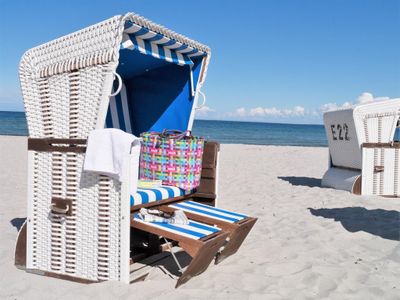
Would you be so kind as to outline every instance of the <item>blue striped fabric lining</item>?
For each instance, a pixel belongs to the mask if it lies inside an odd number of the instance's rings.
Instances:
[[[219,227],[212,226],[197,222],[193,221],[189,221],[189,224],[185,225],[165,223],[163,222],[146,222],[141,219],[136,213],[133,217],[135,221],[157,228],[173,233],[190,238],[195,239],[200,239],[209,235],[220,231]]]
[[[128,133],[132,133],[131,123],[129,109],[129,104],[126,87],[124,83],[122,83],[122,87],[120,93],[114,97],[110,97],[109,107],[107,113],[106,117],[106,121],[105,128],[117,128],[122,130]]]
[[[194,77],[194,73],[200,70],[198,64],[195,64],[196,60],[192,61],[196,56],[199,60],[205,57],[207,53],[192,46],[178,42],[174,39],[166,37],[162,34],[152,31],[145,27],[136,24],[131,21],[126,21],[125,28],[121,45],[121,49],[127,49],[134,50],[157,59],[182,66],[189,66],[190,72],[189,82],[190,88],[190,96],[195,97],[197,83],[193,81]],[[105,128],[118,128],[128,133],[139,134],[143,131],[151,130],[150,125],[145,129],[138,132],[137,126],[134,122],[141,122],[132,119],[134,114],[133,106],[128,100],[132,101],[132,86],[128,85],[128,91],[124,84],[121,91],[116,97],[110,97],[110,103],[106,118]],[[168,120],[168,124],[163,124],[165,118],[164,114],[154,125],[162,124],[163,128],[174,128],[180,128],[183,118],[180,116],[172,123]],[[173,109],[174,105],[170,105],[172,111]],[[188,103],[193,103],[190,98]],[[183,131],[188,128],[182,128]],[[196,82],[199,79],[195,78]],[[172,124],[178,124],[177,126]],[[181,69],[186,70],[187,68]]]
[[[164,186],[166,185],[155,188],[138,188],[136,194],[130,196],[130,204],[131,206],[149,203],[176,197],[185,195],[185,191],[177,187],[171,186]]]
[[[187,202],[182,202],[174,204],[168,206],[172,208],[179,209],[195,214],[200,215],[230,223],[235,223],[247,217],[246,215],[237,213],[222,209],[202,204],[192,201],[185,201]]]
[[[198,56],[205,56],[206,53],[190,46],[181,43],[173,39],[165,37],[164,35],[154,32],[146,28],[131,22],[128,22],[125,26],[124,34],[121,46],[122,49],[126,49],[137,50],[142,53],[180,65],[188,65],[192,66],[193,64],[191,57]]]

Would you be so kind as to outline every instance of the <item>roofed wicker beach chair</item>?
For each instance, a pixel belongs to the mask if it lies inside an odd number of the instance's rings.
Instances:
[[[219,143],[209,141],[205,144],[200,185],[195,191],[186,192],[170,185],[151,189],[137,189],[133,183],[138,180],[138,155],[130,154],[125,161],[121,182],[106,176],[82,170],[89,133],[95,129],[117,128],[137,136],[146,131],[162,131],[166,129],[191,130],[196,109],[201,107],[198,100],[204,82],[211,53],[208,47],[156,24],[138,15],[130,13],[124,16],[118,16],[29,50],[23,57],[20,64],[20,78],[29,132],[28,147],[28,205],[27,220],[19,233],[16,247],[15,265],[39,274],[88,283],[109,280],[116,280],[128,283],[132,281],[130,264],[144,255],[135,255],[133,246],[138,232],[148,237],[147,256],[177,244],[193,258],[185,269],[179,266],[182,272],[177,286],[204,271],[216,256],[216,263],[236,252],[256,221],[256,218],[214,207],[217,203]],[[167,212],[179,209],[186,211],[190,224],[181,225],[143,221],[136,215],[141,208],[155,208]]]
[[[323,177],[322,182],[323,186],[350,191],[355,194],[399,197],[400,193],[400,146],[399,141],[395,142],[395,131],[400,125],[399,121],[400,115],[400,99],[389,100],[359,105],[353,108],[325,113],[324,118],[325,129],[328,140],[330,157],[329,168]]]

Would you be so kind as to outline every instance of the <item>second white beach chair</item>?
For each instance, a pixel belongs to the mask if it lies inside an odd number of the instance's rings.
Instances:
[[[383,101],[359,105],[353,108],[324,113],[324,122],[329,148],[329,168],[323,177],[322,182],[323,186],[346,190],[356,194],[369,195],[376,195],[396,197],[400,196],[400,146],[399,141],[394,141],[396,129],[400,126],[400,99]]]

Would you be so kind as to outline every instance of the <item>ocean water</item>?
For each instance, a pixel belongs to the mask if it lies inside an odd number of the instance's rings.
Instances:
[[[196,120],[193,127],[193,134],[203,136],[209,139],[217,140],[221,143],[235,143],[261,145],[279,145],[302,146],[327,146],[327,141],[323,125],[308,125],[290,124],[268,123],[243,122],[229,121],[216,121]]]
[[[287,124],[265,123],[223,121],[195,120],[193,128],[193,134],[205,137],[205,138],[219,141],[221,143],[234,143],[264,145],[282,145],[305,146],[327,146],[327,142],[324,129],[322,125],[303,125]],[[24,112],[0,112],[0,135],[11,135],[28,136],[28,131]]]
[[[25,113],[21,112],[8,112],[0,111],[0,135],[12,135],[27,136],[28,134],[27,124],[26,122]]]

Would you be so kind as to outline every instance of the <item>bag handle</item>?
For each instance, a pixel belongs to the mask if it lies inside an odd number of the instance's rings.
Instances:
[[[191,136],[191,131],[189,130],[183,131],[183,132],[179,130],[170,130],[164,129],[162,133],[161,132],[160,137],[168,137],[170,138],[179,140],[184,138],[188,136]]]

